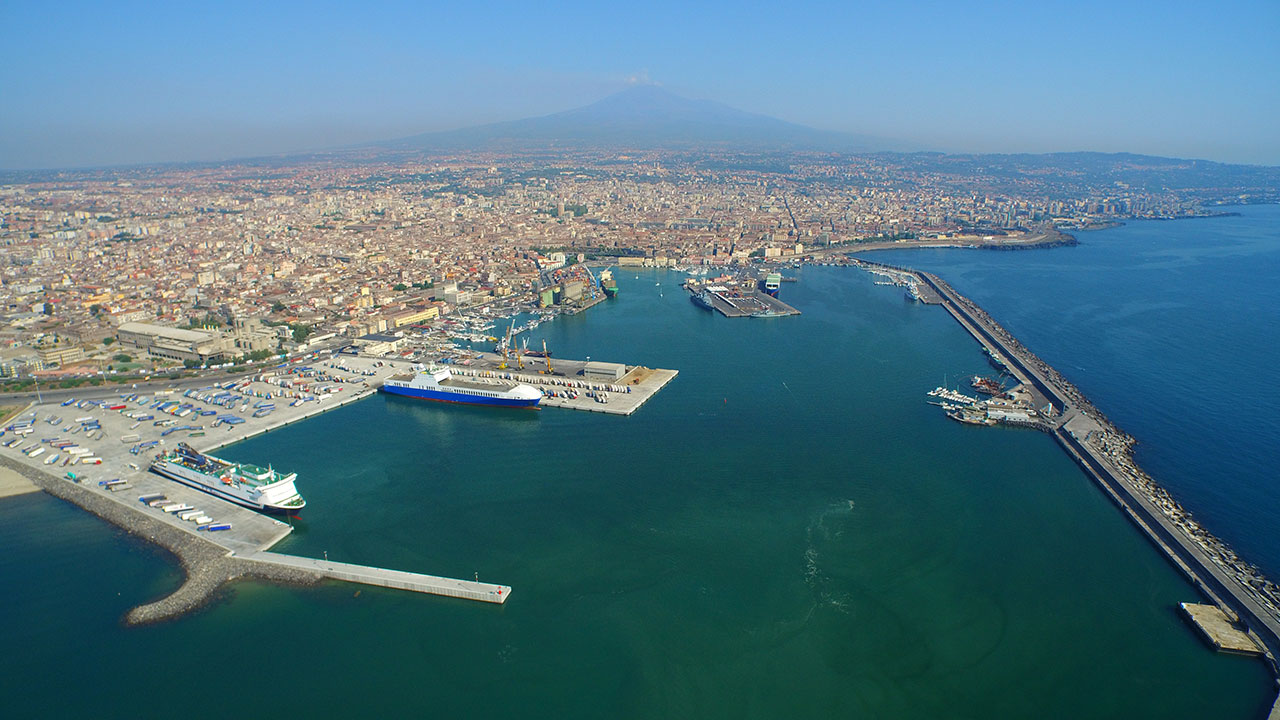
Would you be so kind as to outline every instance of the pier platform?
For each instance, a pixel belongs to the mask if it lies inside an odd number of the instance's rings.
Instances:
[[[1217,606],[1182,602],[1180,606],[1188,618],[1197,628],[1209,643],[1221,652],[1249,655],[1262,655],[1262,650],[1250,637],[1247,633],[1234,626],[1228,617]]]
[[[779,299],[757,290],[739,295],[734,295],[718,292],[710,292],[710,298],[713,309],[722,315],[731,318],[754,317],[779,317],[801,315],[800,311]]]
[[[457,363],[448,366],[452,373],[468,378],[516,381],[533,386],[547,394],[540,402],[540,407],[569,409],[618,415],[631,415],[661,390],[679,374],[677,370],[648,368],[643,366],[625,366],[625,375],[615,379],[586,378],[584,371],[588,361],[553,358],[523,357],[523,369],[508,359],[506,368],[500,356],[493,353],[477,353],[468,365]],[[553,396],[549,393],[559,393],[567,388],[578,391],[578,398]],[[603,392],[606,401],[599,401],[587,392]],[[401,360],[401,368],[408,368]]]
[[[248,555],[245,559],[254,562],[279,565],[316,572],[328,578],[350,582],[455,598],[500,604],[504,604],[511,594],[511,586],[448,578],[395,570],[295,556],[264,551]]]

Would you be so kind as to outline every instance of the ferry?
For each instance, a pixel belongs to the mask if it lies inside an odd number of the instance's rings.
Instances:
[[[200,453],[185,443],[179,443],[175,450],[159,455],[150,466],[151,471],[244,506],[271,514],[296,515],[305,507],[305,501],[295,488],[296,473],[287,474],[253,465],[233,462]]]
[[[607,269],[600,274],[600,286],[606,297],[611,299],[617,297],[618,289],[616,281],[611,270]]]
[[[420,365],[414,365],[415,373],[390,377],[383,383],[382,390],[390,394],[444,402],[512,407],[537,407],[543,396],[541,391],[529,385],[505,381],[494,384],[485,384],[453,378],[449,368],[426,368]]]
[[[777,297],[779,292],[781,280],[781,274],[777,272],[773,272],[768,274],[762,284],[764,292],[772,297]]]

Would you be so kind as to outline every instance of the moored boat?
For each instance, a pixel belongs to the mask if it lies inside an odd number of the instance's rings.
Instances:
[[[496,381],[491,385],[453,377],[449,368],[430,368],[415,366],[415,373],[387,378],[382,387],[383,392],[409,397],[444,402],[511,407],[537,407],[543,396],[541,391],[527,384],[504,381]]]
[[[295,488],[296,473],[287,474],[245,463],[236,463],[200,453],[184,443],[180,443],[175,450],[158,456],[149,468],[156,473],[241,505],[272,514],[296,515],[305,505],[305,501]]]

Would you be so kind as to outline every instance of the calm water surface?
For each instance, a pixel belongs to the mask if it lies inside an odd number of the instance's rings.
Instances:
[[[372,713],[420,716],[636,718],[1255,717],[1270,703],[1273,687],[1262,663],[1210,652],[1176,614],[1176,603],[1197,596],[1046,436],[1032,431],[967,427],[948,421],[923,395],[945,379],[987,370],[978,346],[940,309],[907,304],[900,293],[853,269],[805,268],[782,292],[805,313],[798,318],[726,320],[689,304],[673,272],[619,272],[619,300],[535,330],[557,354],[680,369],[679,378],[629,419],[570,411],[512,412],[444,406],[379,396],[223,450],[226,456],[297,470],[309,509],[282,551],[511,584],[514,595],[503,608],[334,583],[308,591],[242,583],[202,613],[156,627],[126,630],[118,622],[129,606],[169,591],[179,578],[163,556],[82,512],[41,495],[0,502],[1,577],[0,626],[10,645],[0,677],[5,708],[14,714],[171,717],[181,697],[221,714],[347,717]]]

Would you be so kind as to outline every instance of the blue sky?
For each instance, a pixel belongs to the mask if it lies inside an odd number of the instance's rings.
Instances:
[[[321,148],[553,112],[588,103],[643,78],[674,91],[816,127],[878,135],[944,151],[1037,152],[1083,150],[1122,151],[1280,165],[1280,2],[1037,2],[1021,3],[911,2],[777,3],[499,3],[95,3],[6,0],[0,6],[0,169],[229,158]]]

